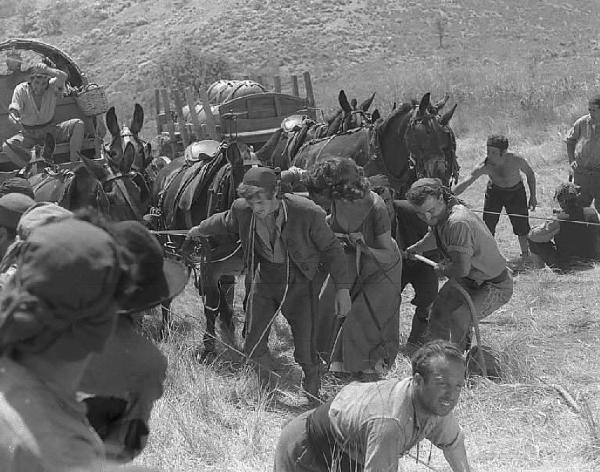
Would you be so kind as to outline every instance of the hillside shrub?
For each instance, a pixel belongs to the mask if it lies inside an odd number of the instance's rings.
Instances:
[[[228,61],[222,57],[206,51],[194,44],[180,42],[165,50],[156,60],[157,66],[156,73],[158,81],[163,87],[183,89],[188,86],[192,86],[196,89],[205,89],[213,82],[222,78],[226,78],[231,75],[231,67]]]

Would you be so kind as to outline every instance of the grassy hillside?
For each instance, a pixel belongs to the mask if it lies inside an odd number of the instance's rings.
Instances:
[[[118,0],[107,2],[79,0],[3,0],[4,8],[0,10],[1,39],[18,36],[35,37],[56,45],[69,53],[92,79],[108,86],[112,102],[127,114],[136,99],[152,110],[153,87],[159,84],[161,63],[181,60],[182,50],[188,48],[227,60],[233,73],[269,76],[311,71],[314,78],[318,104],[326,108],[332,107],[339,88],[345,87],[353,95],[365,96],[375,90],[379,92],[377,105],[384,108],[399,98],[416,95],[429,88],[439,95],[447,91],[464,107],[477,106],[481,101],[520,113],[524,109],[547,107],[546,101],[561,103],[566,92],[585,93],[585,89],[595,86],[600,8],[594,0],[579,0],[570,4],[551,0],[521,2],[514,0],[459,0],[421,1],[347,0],[332,3],[324,0],[176,0]]]

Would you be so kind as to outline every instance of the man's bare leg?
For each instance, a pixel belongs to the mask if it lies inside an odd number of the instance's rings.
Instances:
[[[529,258],[530,254],[528,242],[528,236],[526,235],[521,235],[519,236],[518,237],[519,244],[521,251],[521,257],[524,258]]]

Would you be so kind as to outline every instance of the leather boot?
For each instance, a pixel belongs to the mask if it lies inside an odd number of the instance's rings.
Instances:
[[[302,388],[308,395],[309,400],[314,401],[318,401],[319,397],[319,392],[321,384],[320,379],[320,371],[318,365],[313,365],[309,366],[303,366],[303,371]]]
[[[425,308],[421,307],[417,307],[414,314],[412,322],[412,326],[410,334],[407,340],[407,344],[411,344],[417,346],[421,346],[424,342],[425,336],[428,324],[427,317],[428,319],[428,307]]]

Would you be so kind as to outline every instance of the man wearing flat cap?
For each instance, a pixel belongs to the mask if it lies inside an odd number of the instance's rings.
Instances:
[[[600,211],[600,95],[595,95],[588,100],[588,113],[577,120],[569,132],[566,139],[566,147],[570,174],[573,178],[575,184],[580,186],[581,190],[580,200],[583,206],[590,206],[593,200],[596,210]]]
[[[84,135],[84,122],[80,119],[72,119],[58,123],[54,121],[57,99],[64,91],[67,74],[59,69],[49,67],[44,62],[31,67],[30,80],[17,85],[14,90],[12,100],[8,108],[9,118],[21,130],[16,135],[8,139],[3,144],[2,149],[9,162],[19,168],[24,167],[29,160],[28,151],[36,144],[43,145],[47,133],[52,134],[57,142],[70,142],[70,159],[73,163],[78,160],[78,154],[82,146]],[[5,159],[0,164],[7,164]]]
[[[413,183],[406,196],[420,218],[428,224],[429,230],[425,237],[406,249],[407,255],[418,254],[438,248],[444,260],[435,267],[436,272],[460,284],[470,295],[476,308],[479,318],[485,318],[510,300],[513,290],[513,280],[510,272],[494,238],[483,221],[454,196],[448,187],[444,186],[439,179],[423,178]],[[470,309],[461,293],[448,281],[441,288],[430,309],[426,340],[441,339],[453,342],[463,350],[468,348],[472,322]]]
[[[266,167],[253,167],[245,175],[238,189],[239,198],[233,204],[230,210],[212,216],[190,230],[187,238],[225,234],[237,235],[241,239],[247,271],[254,275],[248,309],[248,327],[245,340],[244,353],[256,362],[259,378],[263,383],[269,380],[267,343],[270,327],[275,317],[280,311],[291,326],[295,346],[294,358],[304,371],[303,387],[311,399],[318,395],[320,384],[319,361],[315,343],[315,318],[317,314],[316,305],[320,289],[315,277],[320,260],[327,260],[329,273],[337,288],[335,310],[342,317],[348,313],[351,304],[349,290],[351,281],[347,280],[346,263],[342,247],[325,220],[325,212],[310,200],[291,194],[278,195],[278,179],[274,170]]]

